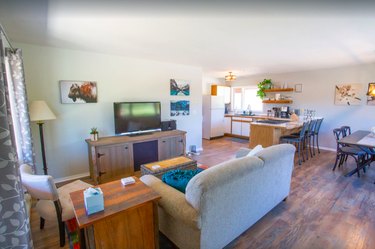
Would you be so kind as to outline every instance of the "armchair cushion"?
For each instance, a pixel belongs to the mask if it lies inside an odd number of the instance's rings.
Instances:
[[[93,186],[80,180],[77,180],[73,182],[65,185],[57,189],[62,209],[62,220],[65,221],[70,219],[74,217],[73,205],[70,197],[70,193],[76,191],[85,189]],[[50,200],[39,200],[37,204],[36,203],[36,208],[40,216],[47,220],[56,220],[56,213],[55,209],[54,202]]]

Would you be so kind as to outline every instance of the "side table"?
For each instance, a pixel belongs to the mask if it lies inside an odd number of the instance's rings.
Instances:
[[[81,233],[80,240],[82,248],[110,249],[117,248],[159,248],[158,231],[158,221],[157,202],[161,197],[153,190],[141,182],[138,178],[134,177],[137,183],[131,185],[123,186],[120,180],[98,185],[103,192],[104,198],[104,211],[87,216],[84,203],[83,190],[70,193],[71,199],[73,203],[75,215]]]

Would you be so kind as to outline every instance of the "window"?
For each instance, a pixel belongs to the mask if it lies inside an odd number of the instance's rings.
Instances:
[[[248,86],[250,87],[234,87],[232,91],[233,95],[233,110],[237,111],[240,110],[240,111],[249,109],[253,112],[263,112],[263,105],[262,100],[258,97],[256,95],[257,91],[257,87],[256,86],[252,87]]]

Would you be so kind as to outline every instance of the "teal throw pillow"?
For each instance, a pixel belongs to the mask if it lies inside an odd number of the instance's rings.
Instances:
[[[178,190],[183,193],[185,193],[185,190],[187,185],[191,178],[192,178],[203,170],[199,168],[195,170],[173,170],[166,173],[162,176],[162,181],[172,187]]]

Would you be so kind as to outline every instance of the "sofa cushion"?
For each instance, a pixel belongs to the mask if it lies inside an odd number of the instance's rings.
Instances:
[[[258,145],[254,147],[247,155],[248,156],[256,156],[259,152],[263,150],[263,149],[262,145]]]
[[[199,168],[195,170],[172,170],[166,173],[162,176],[162,181],[183,193],[185,193],[185,190],[188,183],[196,174],[200,173],[204,169]]]

